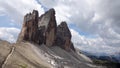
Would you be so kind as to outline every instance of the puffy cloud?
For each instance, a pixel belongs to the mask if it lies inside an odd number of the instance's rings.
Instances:
[[[21,26],[22,20],[23,22],[23,17],[26,13],[30,12],[34,9],[38,10],[39,11],[39,15],[40,14],[44,13],[44,10],[42,6],[35,0],[3,0],[5,1],[0,0],[0,16],[3,17],[1,16],[5,16],[9,17],[9,21],[10,20],[13,21],[8,23],[8,21],[2,21],[0,24],[6,23],[6,25],[11,24],[11,25],[18,24]],[[8,28],[10,27],[0,27],[0,38],[6,40],[10,42],[15,42],[17,38],[18,32],[19,34],[19,29],[15,28],[10,28],[12,27]],[[8,19],[4,19],[4,20],[8,20]]]
[[[90,22],[94,15],[94,10],[93,12],[92,8],[89,3],[85,0],[56,0],[52,1],[54,0],[48,0],[51,1],[56,4],[53,5],[49,3],[47,3],[48,4],[52,6],[52,7],[50,7],[51,9],[53,6],[54,9],[55,7],[56,13],[56,17],[58,18],[56,18],[58,22],[59,23],[64,20],[70,23],[74,23],[78,25],[81,29],[87,30],[88,29],[92,26]],[[46,4],[47,1],[43,0],[38,0],[44,5],[45,3],[46,7],[49,7],[49,6],[46,5]],[[87,28],[86,25],[89,25]]]
[[[4,27],[0,27],[0,39],[6,40],[12,43],[16,42],[18,35],[20,31],[20,29],[12,27],[10,28],[11,27],[8,28]]]
[[[57,21],[59,22],[63,20],[67,21],[69,25],[70,23],[74,24],[79,27],[79,29],[89,34],[95,35],[95,36],[97,35],[98,37],[94,39],[95,38],[89,38],[89,40],[86,36],[82,36],[77,33],[78,34],[74,36],[74,34],[76,34],[73,30],[73,37],[75,44],[80,46],[81,47],[80,45],[84,45],[84,47],[86,46],[87,48],[84,48],[92,51],[92,47],[94,50],[93,45],[96,48],[100,48],[95,50],[99,50],[103,49],[114,52],[118,50],[120,50],[120,48],[116,48],[120,45],[120,13],[119,14],[120,8],[120,1],[118,0],[86,0],[50,0],[48,1],[56,4],[51,4],[49,3],[45,0],[39,0],[42,4],[49,8],[54,7],[56,11],[56,13]],[[83,41],[78,41],[81,40]],[[78,42],[80,43],[75,43]],[[88,46],[91,45],[93,46]],[[90,47],[91,49],[89,49]]]
[[[103,30],[101,28],[108,26],[109,26],[113,28],[114,26],[114,30],[119,31],[119,26],[120,18],[119,20],[120,16],[119,18],[120,14],[119,12],[120,8],[119,10],[120,5],[119,3],[120,1],[118,0],[113,1],[111,0],[105,0],[107,1],[101,0],[96,0],[98,1],[94,0],[48,0],[50,1],[43,0],[39,0],[43,6],[44,5],[46,7],[50,8],[54,7],[56,11],[56,15],[58,23],[61,21],[65,20],[69,22],[70,24],[70,22],[74,23],[78,26],[79,26],[81,30],[83,30],[87,32],[94,33],[98,33],[99,30]]]
[[[23,17],[26,13],[30,12],[34,9],[38,10],[40,14],[44,13],[44,10],[41,5],[36,2],[38,1],[32,0],[3,0],[5,1],[0,0],[0,15],[6,14],[4,15],[6,15],[16,22],[18,25],[18,23],[21,24],[23,19]]]
[[[0,16],[4,16],[6,18],[6,16],[10,19],[3,19],[6,20],[11,20],[11,22],[7,21],[2,21],[1,24],[5,24],[6,22],[6,25],[10,24],[11,25],[15,25],[16,24],[20,26],[21,26],[22,20],[23,22],[23,17],[26,13],[30,12],[34,9],[39,11],[39,15],[40,14],[44,13],[44,11],[43,7],[39,4],[38,3],[36,0],[3,0],[5,1],[0,0]],[[8,27],[0,27],[0,38],[6,40],[10,42],[15,42],[17,38],[18,34],[20,30],[16,28],[12,27],[14,28]]]
[[[0,16],[7,15],[13,20],[15,20],[15,22],[22,22],[23,16],[25,14],[28,12],[32,11],[34,9],[40,10],[39,11],[41,15],[44,11],[43,6],[47,8],[55,8],[56,12],[56,15],[57,23],[59,23],[62,21],[67,21],[69,25],[70,24],[75,24],[80,30],[89,34],[97,36],[94,38],[88,38],[88,37],[84,35],[80,35],[79,33],[72,29],[71,30],[73,36],[72,40],[75,44],[77,46],[82,50],[86,50],[89,51],[94,52],[95,49],[97,53],[102,53],[104,52],[109,53],[118,52],[120,49],[119,47],[120,43],[120,12],[119,14],[120,8],[120,1],[118,0],[83,0],[8,0],[3,0],[5,1],[0,0]],[[39,5],[38,2],[38,1],[39,1]]]
[[[104,39],[98,36],[94,38],[89,38],[79,34],[78,32],[73,29],[70,29],[71,32],[73,37],[72,36],[72,40],[75,46],[79,48],[80,50],[90,52],[88,53],[92,53],[98,56],[101,55],[105,54],[108,55],[113,55],[115,53],[119,53],[120,47],[119,46],[115,47],[116,46],[108,46],[110,45],[106,44],[106,40],[105,42]],[[118,41],[114,41],[112,42],[116,42]]]

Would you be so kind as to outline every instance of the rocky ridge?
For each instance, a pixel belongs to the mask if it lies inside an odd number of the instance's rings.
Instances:
[[[53,45],[59,46],[64,49],[68,51],[70,51],[70,49],[74,50],[75,51],[73,44],[71,41],[71,33],[68,27],[66,22],[62,22],[61,24],[57,26],[56,20],[55,17],[55,11],[54,9],[50,9],[50,10],[46,12],[42,15],[39,18],[39,14],[37,10],[33,10],[33,12],[25,15],[24,18],[23,25],[22,29],[20,33],[17,41],[19,42],[24,41],[29,41],[39,45],[44,44],[47,46],[55,46]]]
[[[55,11],[54,9],[50,9],[50,10],[46,12],[39,17],[39,14],[37,10],[33,10],[33,12],[25,15],[24,18],[22,29],[19,35],[18,39],[16,43],[10,43],[6,41],[0,40],[0,68],[106,68],[106,67],[94,65],[91,59],[84,55],[79,52],[79,49],[75,49],[73,43],[71,42],[71,38],[72,36],[70,31],[68,27],[66,22],[61,22],[61,24],[57,26],[55,16]]]

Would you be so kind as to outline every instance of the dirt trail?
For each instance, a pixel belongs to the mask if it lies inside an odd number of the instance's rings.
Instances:
[[[15,48],[16,47],[12,46],[11,50],[4,60],[1,65],[1,68],[5,68],[5,66],[8,60],[11,56],[13,53],[15,49]]]

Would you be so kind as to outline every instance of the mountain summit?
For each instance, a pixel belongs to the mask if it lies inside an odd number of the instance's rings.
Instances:
[[[65,21],[61,22],[62,23],[57,26],[57,25],[55,17],[55,11],[54,9],[50,9],[50,10],[46,12],[39,17],[39,14],[37,10],[33,10],[33,12],[31,13],[26,14],[24,17],[23,25],[20,33],[18,37],[17,42],[13,44],[6,41],[0,40],[0,68],[104,68],[101,66],[97,66],[93,64],[92,60],[87,57],[79,52],[79,50],[74,48],[74,46],[71,40],[72,35]]]
[[[62,22],[57,28],[57,25],[55,17],[55,11],[54,9],[50,9],[50,10],[46,12],[42,15],[39,18],[39,14],[37,10],[33,10],[33,12],[25,15],[24,18],[23,26],[18,38],[17,42],[26,41],[32,42],[39,45],[44,44],[47,46],[55,46],[53,45],[59,46],[64,49],[69,51],[71,49],[75,51],[75,49],[71,41],[71,34],[66,22]]]

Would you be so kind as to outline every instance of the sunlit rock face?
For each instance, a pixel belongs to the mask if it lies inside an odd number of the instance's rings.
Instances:
[[[56,38],[56,34],[57,26],[55,17],[55,13],[54,9],[51,9],[48,11],[39,18],[39,22],[38,25],[39,29],[43,30],[43,34],[45,38],[45,44],[48,46],[52,46]]]
[[[39,15],[37,10],[33,10],[33,12],[25,15],[24,18],[22,29],[19,35],[19,37],[17,41],[19,42],[24,41],[31,41],[37,43],[38,43],[38,38],[40,37],[37,37],[38,31],[39,33],[38,28],[38,17]]]
[[[56,21],[55,15],[55,11],[54,9],[50,9],[50,10],[46,12],[39,17],[39,14],[37,10],[33,10],[33,12],[31,13],[26,14],[24,17],[24,19],[22,29],[19,35],[17,42],[26,41],[27,41],[37,44],[42,45],[40,44],[45,44],[47,46],[52,46],[54,45],[59,46],[64,49],[68,51],[72,49],[73,50],[75,51],[73,44],[71,41],[71,33],[68,27],[66,22],[61,22],[61,24],[57,26]]]

